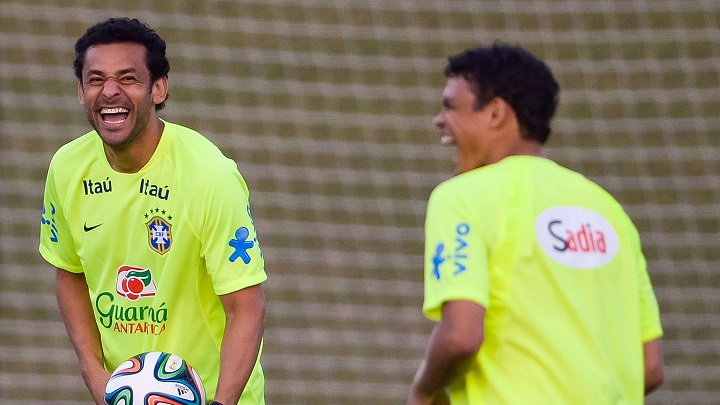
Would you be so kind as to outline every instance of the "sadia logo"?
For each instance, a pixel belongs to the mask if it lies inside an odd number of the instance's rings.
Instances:
[[[151,271],[140,267],[128,266],[121,266],[118,270],[116,285],[116,290],[118,294],[132,301],[136,300],[141,297],[150,297],[156,294],[157,288],[153,280]]]
[[[619,239],[617,233],[611,225],[603,216],[596,212],[585,208],[572,206],[559,206],[547,209],[538,216],[535,223],[537,239],[543,250],[553,259],[559,263],[568,267],[578,269],[590,269],[602,266],[611,261],[617,253],[619,248]]]

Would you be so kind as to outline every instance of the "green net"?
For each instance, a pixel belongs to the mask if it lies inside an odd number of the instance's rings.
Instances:
[[[549,63],[562,87],[561,101],[547,155],[599,182],[620,200],[639,228],[660,305],[665,332],[666,384],[647,399],[652,404],[720,404],[720,2],[713,0],[617,0],[457,1],[297,0],[172,2],[132,1],[106,6],[79,1],[1,0],[0,13],[0,402],[18,404],[71,404],[90,403],[54,299],[54,270],[39,257],[37,246],[44,179],[49,161],[58,147],[89,129],[77,100],[72,66],[74,41],[90,25],[111,16],[129,15],[146,21],[166,39],[171,66],[170,97],[162,117],[202,132],[237,162],[251,190],[251,202],[270,277],[266,285],[267,317],[264,358],[268,404],[339,404],[402,403],[425,348],[431,325],[422,315],[422,229],[426,199],[434,186],[451,175],[451,150],[442,147],[430,121],[440,105],[445,57],[475,45],[501,41],[522,44]]]

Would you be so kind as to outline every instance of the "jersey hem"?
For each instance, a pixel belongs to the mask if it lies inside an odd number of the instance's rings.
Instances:
[[[78,266],[74,266],[67,263],[63,261],[56,256],[47,248],[43,245],[40,245],[39,248],[40,255],[50,264],[58,268],[72,273],[79,274],[83,273],[82,267]]]
[[[223,295],[231,293],[249,287],[259,284],[267,280],[267,275],[264,271],[259,273],[244,277],[231,283],[227,283],[220,286],[214,286],[214,289],[217,295]]]
[[[489,306],[481,302],[475,297],[458,295],[458,296],[445,297],[441,298],[431,305],[427,305],[423,307],[423,312],[426,317],[427,318],[434,321],[440,321],[442,318],[442,307],[446,302],[455,301],[469,301],[477,304],[485,308]]]

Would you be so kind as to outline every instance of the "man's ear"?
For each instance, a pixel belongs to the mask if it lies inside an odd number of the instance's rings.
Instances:
[[[489,102],[487,106],[490,110],[490,125],[493,127],[498,127],[504,125],[508,119],[514,117],[514,112],[511,106],[503,99],[499,97],[495,97]]]
[[[168,80],[167,75],[159,78],[154,82],[151,90],[153,103],[158,104],[162,103],[167,98],[168,90]]]

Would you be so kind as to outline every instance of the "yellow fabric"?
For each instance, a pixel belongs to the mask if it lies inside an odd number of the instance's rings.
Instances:
[[[648,277],[637,231],[619,204],[605,191],[579,174],[540,157],[513,156],[494,164],[459,175],[439,185],[433,192],[428,204],[426,221],[425,292],[424,312],[430,319],[440,320],[443,302],[468,299],[485,307],[485,339],[468,373],[450,384],[451,401],[457,404],[642,404],[644,381],[642,344],[662,335],[657,303]]]
[[[161,140],[153,156],[143,169],[133,174],[118,173],[109,166],[99,136],[93,131],[63,146],[52,159],[46,184],[41,231],[40,252],[49,263],[71,272],[84,273],[89,286],[90,296],[101,334],[107,370],[112,371],[127,358],[145,351],[165,351],[181,356],[197,370],[205,385],[209,399],[214,397],[219,371],[219,352],[225,326],[225,314],[218,296],[263,282],[266,278],[263,259],[250,213],[247,187],[234,162],[224,157],[219,149],[196,131],[166,122]],[[264,404],[264,378],[259,359],[241,399],[242,404]]]

